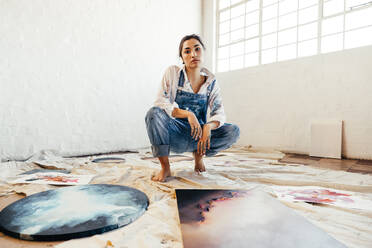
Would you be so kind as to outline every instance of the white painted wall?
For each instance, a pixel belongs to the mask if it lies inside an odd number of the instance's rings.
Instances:
[[[216,17],[214,13],[216,13],[216,0],[202,0],[202,37],[206,47],[206,50],[204,54],[204,66],[210,70],[214,72],[216,67],[215,58],[215,52],[216,42],[215,38],[216,30]]]
[[[55,149],[66,155],[72,155],[107,152],[140,147],[149,146],[144,120],[146,112],[153,102],[164,70],[169,65],[178,63],[178,45],[181,38],[188,33],[201,33],[201,0],[195,0],[78,0],[54,0],[12,1],[0,0],[0,159],[23,159],[42,149]]]
[[[222,89],[222,94],[228,121],[240,125],[241,136],[237,144],[276,149],[286,152],[309,154],[310,150],[310,125],[312,121],[327,120],[343,120],[342,147],[342,156],[349,158],[372,159],[372,45],[343,51],[276,63],[216,74]],[[215,18],[215,0],[203,0],[203,33],[205,41],[215,47]],[[210,52],[205,64],[210,68],[214,68],[215,54]]]
[[[310,124],[312,120],[344,120],[342,153],[344,157],[351,158],[372,159],[372,45],[333,53],[320,55],[288,61],[217,74],[222,89],[224,102],[228,121],[238,124],[241,130],[240,144],[275,148],[283,151],[309,154],[310,148]]]

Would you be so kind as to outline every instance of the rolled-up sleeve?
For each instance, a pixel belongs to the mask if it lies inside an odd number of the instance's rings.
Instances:
[[[208,122],[215,121],[219,121],[219,126],[216,128],[223,126],[226,120],[226,117],[222,101],[221,92],[221,90],[217,82],[217,80],[211,93],[209,102],[210,112],[210,116],[208,120]]]
[[[172,98],[172,79],[171,75],[172,71],[170,71],[174,68],[169,67],[165,72],[161,81],[160,89],[159,89],[156,100],[154,104],[154,106],[164,109],[167,114],[172,118],[173,118],[172,113],[174,108],[178,108],[178,104]]]

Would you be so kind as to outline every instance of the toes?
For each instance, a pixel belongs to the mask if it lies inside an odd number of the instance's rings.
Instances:
[[[151,180],[159,182],[165,182],[166,176],[159,175],[155,175],[153,176],[152,176]]]
[[[151,179],[154,181],[160,181],[160,178],[157,174],[155,177],[154,175]]]
[[[196,166],[194,169],[194,171],[198,173],[205,172],[206,170],[204,166]]]

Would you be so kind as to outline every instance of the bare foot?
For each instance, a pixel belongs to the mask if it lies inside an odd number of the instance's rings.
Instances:
[[[195,163],[195,167],[194,168],[195,172],[199,173],[204,172],[206,171],[203,161],[199,161],[201,162]]]
[[[204,172],[206,171],[204,163],[202,157],[203,159],[203,156],[198,154],[195,152],[192,154],[194,155],[195,163],[194,171],[198,173]]]
[[[156,175],[151,178],[154,181],[164,182],[165,181],[167,177],[171,176],[171,172],[169,168],[169,170],[160,169],[162,170]]]

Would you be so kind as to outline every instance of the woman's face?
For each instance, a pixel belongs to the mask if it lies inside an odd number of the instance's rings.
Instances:
[[[182,51],[182,59],[186,67],[192,69],[198,68],[202,67],[203,59],[203,48],[199,41],[195,39],[188,39],[190,40],[186,40],[183,44]]]

